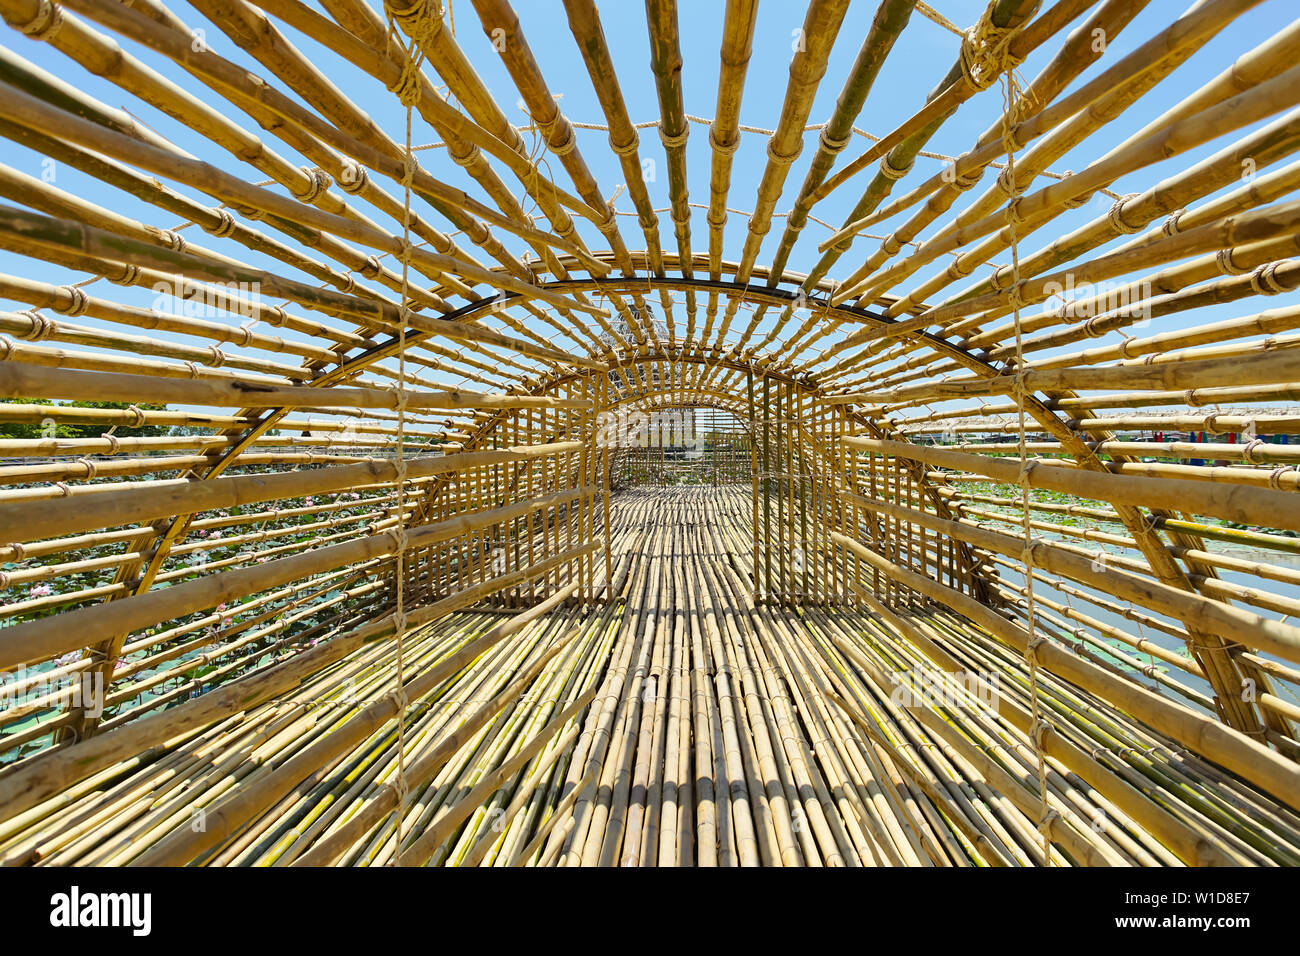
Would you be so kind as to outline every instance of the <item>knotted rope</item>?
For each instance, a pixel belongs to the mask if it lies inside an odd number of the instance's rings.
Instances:
[[[990,2],[984,13],[976,24],[964,34],[960,50],[959,63],[963,77],[970,88],[978,92],[988,88],[994,83],[1000,73],[1013,71],[1020,61],[1012,55],[1008,48],[1013,32],[1010,27],[999,27],[992,19],[994,3]],[[1004,125],[1004,141],[1013,135],[1009,118]],[[1021,91],[1017,83],[1017,95]]]

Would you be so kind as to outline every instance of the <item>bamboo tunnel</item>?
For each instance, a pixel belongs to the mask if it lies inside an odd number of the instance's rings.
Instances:
[[[8,35],[0,62],[0,643],[0,864],[8,866],[492,866],[1141,867],[1300,866],[1300,22],[1281,0],[1201,0],[1186,8],[1121,0],[993,0],[964,28],[919,0],[811,0],[796,10],[652,0],[638,10],[583,0],[318,0],[0,0]]]

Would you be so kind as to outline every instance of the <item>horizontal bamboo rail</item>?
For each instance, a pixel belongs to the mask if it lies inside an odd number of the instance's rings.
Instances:
[[[319,406],[337,399],[342,407],[395,409],[401,405],[414,409],[490,408],[495,409],[541,408],[592,409],[592,401],[545,396],[489,394],[456,391],[424,392],[350,388],[267,387],[252,383],[168,380],[127,374],[56,369],[7,362],[0,366],[0,397],[43,397],[187,404],[247,408]]]
[[[1204,716],[1105,674],[1086,662],[1047,643],[1038,645],[1037,651],[1045,667],[1087,688],[1097,690],[1120,707],[1257,783],[1293,807],[1300,801],[1300,773],[1292,763],[1246,737]],[[918,590],[958,610],[1018,650],[1025,651],[1030,637],[1026,631],[958,593],[896,567],[891,572]],[[834,538],[837,542],[870,563],[880,567],[881,559],[862,546],[841,535]]]
[[[1300,514],[1292,513],[1290,493],[1264,488],[1252,488],[1235,485],[1224,487],[1171,478],[1149,478],[1110,474],[1051,466],[1021,468],[1018,462],[945,449],[881,439],[846,437],[843,442],[852,448],[905,458],[939,467],[970,471],[1010,484],[1024,483],[1030,487],[1066,492],[1080,497],[1215,516],[1249,524],[1277,524],[1292,530],[1300,530]]]

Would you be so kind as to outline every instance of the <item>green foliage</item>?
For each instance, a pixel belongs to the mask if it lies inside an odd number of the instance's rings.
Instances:
[[[0,438],[11,439],[37,439],[45,437],[68,438],[98,437],[108,431],[109,426],[98,424],[75,424],[61,422],[54,426],[53,436],[41,422],[28,423],[0,421]],[[128,403],[120,402],[86,401],[56,402],[46,399],[26,398],[0,399],[0,404],[38,405],[62,408],[125,409],[130,407]],[[147,425],[140,427],[118,425],[114,433],[118,437],[153,436],[167,434],[169,430],[167,426]],[[143,410],[167,410],[167,405],[142,403],[136,406]]]

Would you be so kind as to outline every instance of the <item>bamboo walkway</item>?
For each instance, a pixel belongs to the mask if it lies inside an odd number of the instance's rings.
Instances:
[[[961,618],[932,606],[878,613],[823,607],[756,606],[750,598],[750,495],[735,487],[623,492],[613,501],[614,603],[591,607],[559,604],[517,617],[485,609],[460,612],[407,635],[404,664],[407,686],[403,865],[567,865],[1016,866],[1042,863],[1034,747],[1013,713],[1029,708],[1025,658]],[[316,674],[293,693],[134,757],[3,824],[0,857],[6,864],[383,864],[393,862],[397,732],[390,715],[394,662],[391,645],[373,645]],[[1181,865],[1188,850],[1229,863],[1300,863],[1300,817],[1084,692],[1040,672],[1039,699],[1059,741],[1088,755],[1096,786],[1053,756],[1047,760],[1053,865]],[[922,682],[936,647],[967,670],[985,675],[996,694]],[[456,653],[511,628],[496,644],[469,659]],[[912,693],[899,693],[889,674],[912,675]]]

